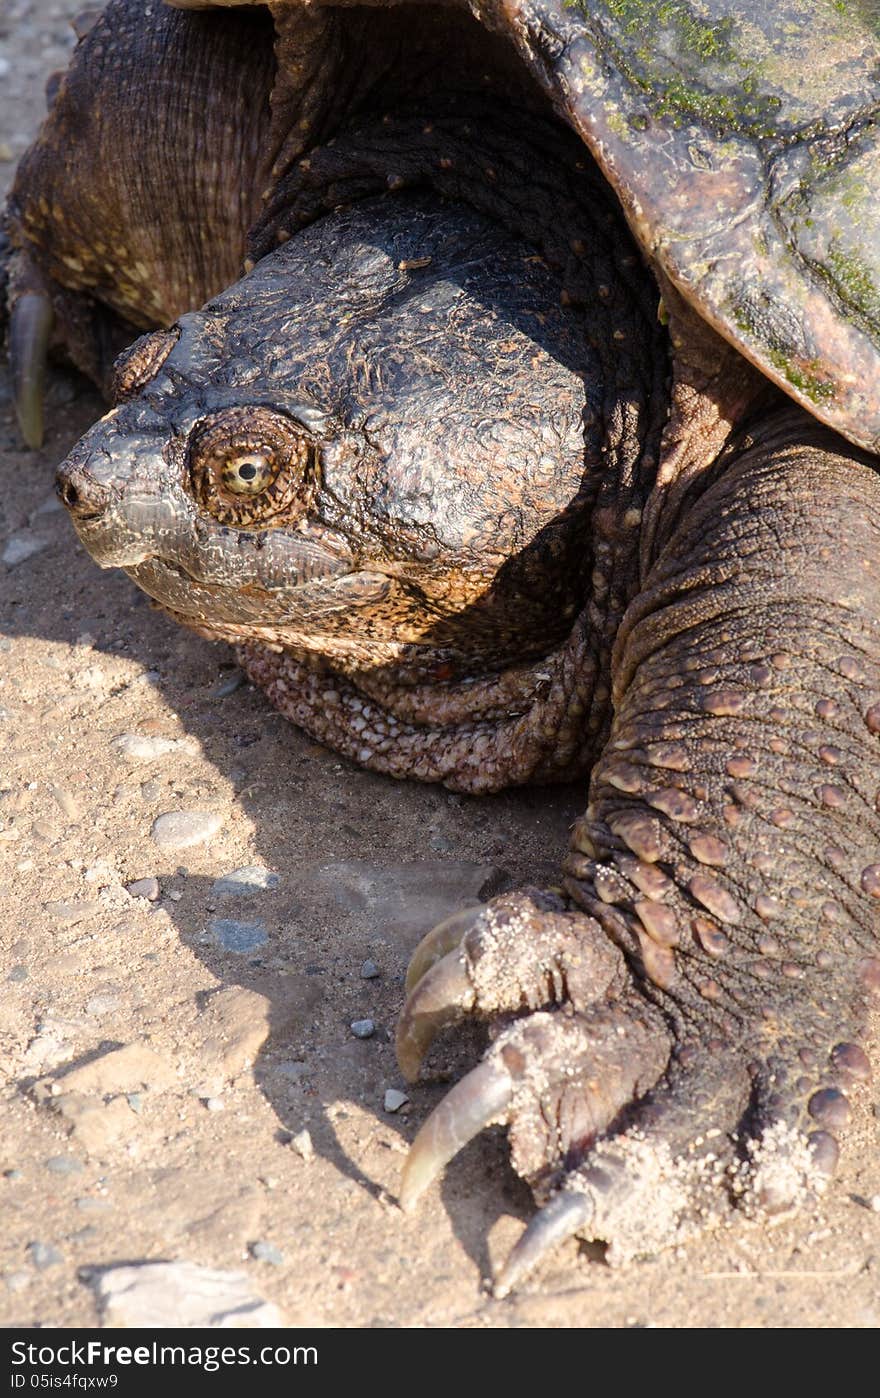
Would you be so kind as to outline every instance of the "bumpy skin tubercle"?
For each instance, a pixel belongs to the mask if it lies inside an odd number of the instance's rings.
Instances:
[[[733,1199],[752,1212],[786,1211],[821,1191],[850,1118],[849,1089],[871,1075],[863,1041],[870,999],[880,991],[875,902],[880,893],[877,742],[880,720],[880,485],[874,465],[786,409],[712,474],[656,563],[623,623],[614,656],[615,718],[607,748],[594,769],[587,815],[576,825],[566,867],[567,910],[545,897],[495,903],[411,992],[401,1025],[401,1062],[412,1077],[434,1031],[466,1013],[526,1016],[498,1037],[486,1060],[511,1080],[502,1108],[490,1091],[491,1119],[509,1123],[515,1164],[551,1204],[530,1228],[498,1281],[501,1295],[566,1232],[607,1242],[612,1262],[657,1249],[720,1217]],[[453,1102],[440,1131],[423,1127],[403,1190],[408,1203],[464,1139]],[[616,1014],[623,1036],[614,1070],[595,1027]],[[465,1121],[480,1122],[480,1081],[466,1097]]]

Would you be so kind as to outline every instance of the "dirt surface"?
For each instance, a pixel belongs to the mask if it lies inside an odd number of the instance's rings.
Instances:
[[[102,407],[94,393],[73,378],[55,377],[51,387],[49,440],[40,454],[19,450],[5,379],[0,379],[0,576],[3,580],[0,652],[0,1202],[0,1324],[88,1326],[100,1321],[95,1283],[102,1270],[120,1261],[182,1260],[245,1273],[257,1294],[276,1304],[288,1324],[363,1326],[874,1326],[880,1323],[880,1127],[875,1088],[863,1095],[839,1175],[819,1210],[770,1227],[743,1223],[672,1255],[613,1271],[572,1241],[514,1297],[498,1303],[485,1293],[485,1277],[519,1234],[530,1209],[527,1193],[508,1169],[502,1133],[489,1133],[465,1151],[411,1219],[394,1204],[405,1147],[444,1087],[419,1087],[397,1114],[384,1110],[385,1090],[402,1087],[391,1044],[408,953],[439,914],[483,893],[550,876],[581,798],[573,788],[471,800],[362,773],[287,726],[238,675],[229,652],[175,629],[119,572],[100,573],[82,550],[52,494],[53,467]],[[6,0],[0,18],[0,170],[3,185],[41,117],[43,81],[70,49],[66,19],[83,4]],[[179,809],[213,816],[214,836],[190,848],[162,848],[151,834],[156,817]],[[244,894],[216,886],[222,875],[256,865]],[[126,890],[134,880],[156,880],[153,899]],[[370,1017],[373,1036],[359,1040],[349,1026]]]

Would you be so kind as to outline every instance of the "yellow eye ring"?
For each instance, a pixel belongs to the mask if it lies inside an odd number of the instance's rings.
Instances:
[[[190,487],[200,507],[220,523],[244,529],[257,529],[292,523],[308,511],[318,491],[316,443],[302,425],[286,415],[261,405],[242,405],[218,411],[200,420],[191,430],[187,445],[186,468]]]
[[[270,457],[262,453],[252,452],[230,458],[220,467],[220,478],[222,487],[233,494],[248,496],[257,496],[271,485],[278,473]]]

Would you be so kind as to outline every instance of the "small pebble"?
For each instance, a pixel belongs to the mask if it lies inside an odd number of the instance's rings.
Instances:
[[[224,1272],[186,1262],[155,1262],[144,1259],[126,1265],[93,1269],[88,1279],[96,1290],[103,1326],[110,1329],[151,1330],[171,1328],[185,1330],[274,1329],[283,1325],[279,1310],[252,1291],[250,1281],[243,1272]]]
[[[160,887],[158,879],[154,876],[148,876],[125,884],[126,891],[134,897],[151,901],[157,900],[160,895]]]
[[[4,1178],[13,1183],[20,1181],[24,1177],[22,1171],[16,1168],[12,1168],[4,1171]]]
[[[9,1291],[16,1292],[23,1290],[28,1284],[30,1280],[30,1274],[24,1271],[16,1271],[18,1272],[7,1273],[4,1278],[6,1286]],[[2,153],[0,153],[0,159],[2,159]]]
[[[308,1071],[306,1062],[300,1060],[290,1060],[281,1062],[276,1065],[275,1072],[296,1082],[306,1075]]]
[[[143,1103],[142,1094],[135,1092],[126,1094],[127,1102],[132,1111],[139,1114],[141,1112]]]
[[[314,1148],[308,1129],[303,1129],[292,1137],[290,1143],[305,1162],[311,1162],[314,1158]]]
[[[46,911],[58,922],[63,926],[72,926],[92,918],[102,911],[102,904],[97,900],[68,901],[64,900],[54,900],[45,904]]]
[[[207,929],[210,936],[217,944],[226,950],[240,954],[246,954],[264,945],[268,939],[266,924],[260,920],[245,922],[224,918],[214,917],[209,920]]]
[[[57,1248],[41,1241],[32,1241],[27,1248],[32,1263],[40,1271],[63,1262],[63,1256]]]
[[[261,1239],[250,1244],[249,1250],[254,1260],[265,1262],[275,1266],[283,1265],[284,1255],[277,1246],[270,1242]]]
[[[54,799],[68,821],[75,823],[81,819],[81,813],[78,803],[71,793],[53,783],[50,788]]]
[[[89,1196],[78,1197],[75,1201],[76,1208],[83,1212],[91,1213],[104,1212],[112,1208],[110,1200]]]
[[[14,982],[22,982],[28,979],[29,973],[28,968],[24,965],[20,964],[13,967],[10,971],[8,976],[8,980]]]
[[[196,741],[191,738],[181,739],[171,739],[139,733],[123,733],[112,740],[112,745],[124,760],[134,763],[153,761],[169,753],[181,750],[192,755],[199,749]]]
[[[222,827],[222,818],[214,812],[177,810],[161,814],[154,820],[151,831],[152,840],[161,848],[172,849],[187,848],[210,840]]]
[[[229,872],[214,881],[210,891],[213,897],[247,896],[262,891],[276,889],[280,882],[279,875],[260,865],[247,865]]]
[[[241,670],[235,669],[219,678],[211,691],[212,697],[221,698],[228,697],[244,684],[245,676]]]
[[[869,1202],[871,1210],[876,1213],[880,1213],[880,1194],[876,1194],[871,1197]]]
[[[122,998],[118,995],[110,993],[101,993],[89,998],[85,1006],[86,1013],[92,1016],[100,1016],[114,1012],[122,1006],[123,1002]]]
[[[73,1156],[60,1155],[47,1158],[45,1162],[45,1168],[53,1173],[61,1175],[71,1175],[81,1173],[84,1167],[81,1161]]]
[[[208,1111],[215,1112],[219,1112],[225,1110],[225,1104],[222,1098],[212,1096],[205,1099],[204,1105]]]
[[[411,1100],[407,1096],[404,1092],[397,1089],[386,1089],[384,1096],[384,1109],[390,1113],[394,1113],[398,1111]]]
[[[45,498],[41,504],[33,511],[33,516],[37,517],[57,513],[63,512],[64,507],[57,495],[54,492]]]
[[[353,1021],[350,1026],[352,1032],[358,1039],[366,1039],[371,1037],[375,1031],[375,1024],[371,1017],[359,1020]]]
[[[46,548],[50,541],[48,537],[22,532],[10,537],[0,557],[1,561],[9,567],[14,567]]]
[[[378,966],[372,959],[368,959],[363,962],[360,973],[361,978],[366,979],[371,979],[376,978],[381,974]]]

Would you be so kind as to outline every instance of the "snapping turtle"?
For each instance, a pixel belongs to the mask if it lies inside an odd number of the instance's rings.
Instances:
[[[834,1168],[853,1086],[871,1074],[862,1039],[880,976],[878,951],[880,732],[880,338],[875,198],[880,37],[874,5],[795,0],[734,7],[726,0],[493,0],[462,6],[162,5],[113,0],[85,31],[38,140],[22,162],[7,212],[9,337],[22,430],[38,438],[40,358],[52,344],[108,389],[116,404],[62,464],[58,486],[85,545],[103,566],[120,566],[187,626],[238,643],[245,668],[292,720],[365,765],[470,791],[590,773],[589,805],[574,829],[559,888],[504,896],[435,928],[414,956],[399,1037],[401,1067],[414,1077],[435,1034],[469,1015],[489,1021],[492,1046],[421,1129],[406,1168],[402,1199],[410,1206],[461,1145],[491,1121],[508,1124],[514,1164],[543,1204],[496,1281],[502,1294],[563,1236],[604,1240],[613,1261],[657,1249],[722,1216],[733,1200],[754,1213],[788,1210],[814,1195]]]

